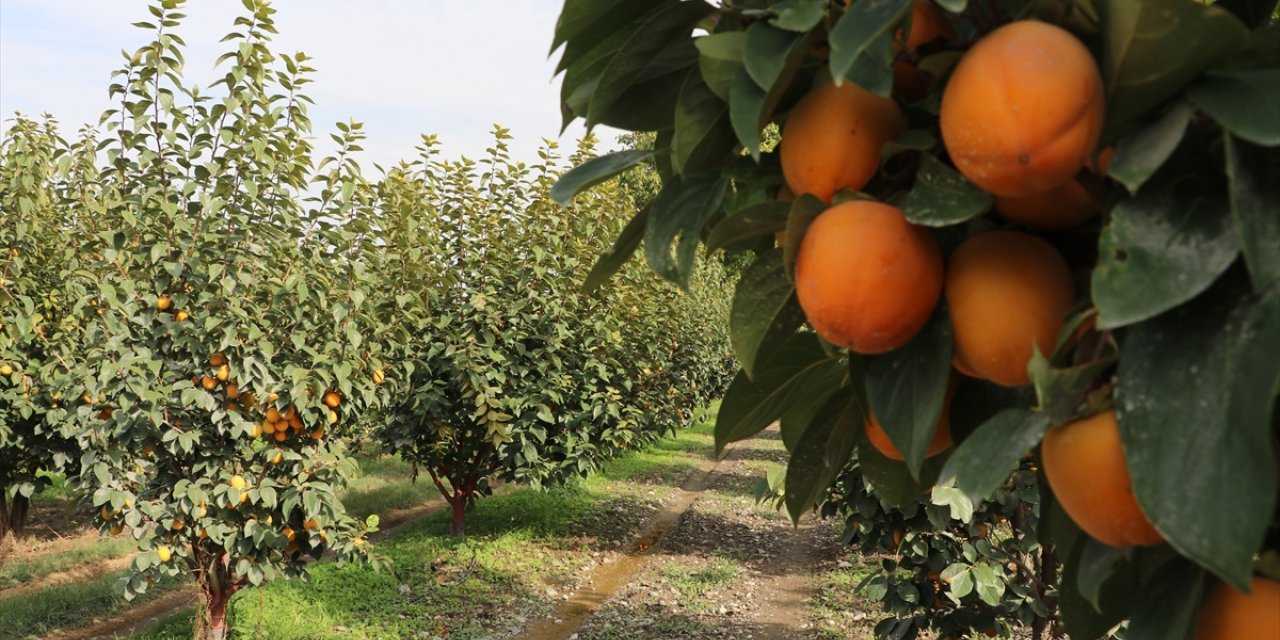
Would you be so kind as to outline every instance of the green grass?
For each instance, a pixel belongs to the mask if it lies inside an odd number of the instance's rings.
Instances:
[[[362,520],[371,514],[384,514],[394,510],[413,507],[439,495],[437,489],[429,482],[409,482],[412,466],[397,456],[375,456],[359,458],[360,474],[349,484],[342,501],[352,516]]]
[[[312,566],[310,582],[280,581],[238,593],[231,603],[232,630],[235,637],[267,637],[280,640],[340,638],[369,639],[415,637],[421,633],[463,640],[514,634],[527,618],[548,614],[553,601],[545,595],[548,585],[558,585],[581,571],[591,536],[576,535],[597,526],[614,526],[610,511],[621,503],[638,501],[633,495],[658,490],[660,478],[677,482],[710,452],[712,425],[704,424],[607,463],[600,472],[584,480],[544,492],[522,487],[483,499],[467,517],[467,539],[448,536],[449,514],[444,510],[401,529],[378,545],[376,551],[391,561],[391,569],[376,572],[360,567],[325,563]],[[135,637],[150,640],[189,639],[194,612],[186,611]],[[685,587],[702,593],[732,578],[725,573],[737,568],[716,566],[680,578]],[[476,569],[467,573],[473,557]]]
[[[739,564],[724,558],[714,558],[706,566],[694,567],[674,562],[665,566],[662,571],[662,577],[680,593],[682,603],[694,610],[706,610],[706,604],[700,599],[707,593],[730,585],[741,573],[742,569]]]
[[[68,570],[82,564],[116,558],[127,554],[136,549],[136,544],[132,539],[124,537],[94,539],[91,545],[73,548],[59,552],[12,560],[0,567],[0,589],[10,588],[55,573]]]
[[[823,573],[819,578],[819,594],[811,601],[810,618],[815,624],[816,631],[833,638],[846,638],[854,630],[844,627],[840,622],[846,614],[860,612],[878,612],[878,604],[871,604],[856,591],[856,587],[865,579],[879,570],[872,564],[859,563],[847,568],[839,568]],[[870,640],[874,638],[873,627],[877,618],[874,614],[863,623],[862,635],[856,636],[861,640]],[[825,621],[836,621],[836,627],[830,627]]]
[[[35,592],[0,600],[0,640],[16,640],[43,636],[52,630],[79,625],[91,619],[115,615],[138,603],[153,599],[184,583],[179,581],[162,581],[150,588],[144,597],[127,602],[115,585],[126,572],[122,570],[106,574],[88,581],[55,586]]]

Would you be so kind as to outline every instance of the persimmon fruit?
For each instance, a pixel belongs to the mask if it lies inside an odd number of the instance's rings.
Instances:
[[[1195,640],[1222,640],[1269,639],[1280,638],[1280,582],[1256,576],[1251,581],[1249,594],[1242,593],[1227,583],[1219,582],[1210,588],[1198,614]]]
[[[925,325],[937,303],[943,280],[943,262],[936,241],[926,229],[909,224],[901,210],[892,206],[872,201],[852,201],[830,208],[815,219],[802,239],[795,266],[796,295],[809,323],[819,335],[834,344],[865,355],[888,352],[905,344]]]
[[[946,276],[946,298],[951,317],[954,344],[953,365],[963,373],[1009,387],[1026,385],[1030,382],[1027,367],[1036,346],[1045,355],[1051,354],[1066,313],[1074,301],[1074,287],[1070,270],[1062,256],[1043,239],[1020,232],[997,230],[976,235],[961,244],[951,256]]]
[[[788,187],[795,194],[811,194],[829,204],[834,194],[842,189],[859,190],[869,181],[879,166],[883,145],[906,129],[906,120],[893,100],[870,93],[849,81],[838,87],[831,83],[822,84],[809,92],[790,112],[781,133],[780,156],[782,171]]]
[[[1105,113],[1102,77],[1092,55],[1072,34],[1058,27],[1031,19],[1000,26],[975,44],[958,63],[943,92],[940,115],[941,137],[954,164],[970,181],[997,196],[1024,196],[1051,189],[1072,179],[1097,145]]]
[[[1041,449],[1044,471],[1053,494],[1071,519],[1090,536],[1112,547],[1153,546],[1162,543],[1164,539],[1143,513],[1135,497],[1114,411],[1110,410],[1048,430],[1042,442]]]

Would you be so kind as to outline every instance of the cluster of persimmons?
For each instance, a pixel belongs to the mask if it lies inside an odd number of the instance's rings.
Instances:
[[[940,112],[941,138],[951,162],[969,181],[993,195],[995,213],[1008,224],[970,236],[945,257],[929,229],[911,223],[900,208],[870,199],[849,199],[830,206],[838,191],[859,192],[880,168],[882,146],[907,129],[907,121],[894,99],[869,93],[851,82],[819,84],[791,110],[783,128],[780,153],[787,191],[812,195],[830,205],[809,225],[796,254],[794,276],[797,297],[811,327],[827,341],[858,354],[882,354],[902,347],[925,327],[944,295],[953,338],[952,377],[928,457],[952,446],[948,413],[958,374],[1013,388],[1030,384],[1028,365],[1035,350],[1051,355],[1076,296],[1073,273],[1058,249],[1037,234],[1078,226],[1101,213],[1101,201],[1080,178],[1105,177],[1107,155],[1096,150],[1107,109],[1100,71],[1088,49],[1068,31],[1043,22],[1027,20],[1004,25],[979,40],[963,55],[943,88]],[[1050,429],[1041,446],[1043,468],[1056,498],[1079,527],[1100,541],[1119,548],[1164,542],[1135,499],[1114,411],[1110,410]],[[1248,596],[1221,583],[1209,596],[1197,639],[1263,637],[1230,625],[1257,619],[1278,626],[1269,637],[1280,637],[1280,618],[1247,613],[1280,602],[1280,583],[1257,578]],[[931,2],[917,1],[905,47],[956,37],[947,20]],[[911,100],[923,97],[933,79],[907,62],[895,64],[894,93]],[[903,459],[873,415],[865,424],[870,443],[889,458]]]

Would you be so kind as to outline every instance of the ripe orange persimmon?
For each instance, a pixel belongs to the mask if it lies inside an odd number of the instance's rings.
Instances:
[[[227,364],[226,356],[221,352],[215,352],[210,357],[208,361],[209,365],[213,367],[220,367]]]
[[[1054,25],[1028,20],[1004,25],[975,44],[959,63],[944,89],[939,120],[944,143],[955,166],[971,181],[997,196],[1023,196],[1051,189],[1071,179],[1083,165],[1097,143],[1105,112],[1103,85],[1098,67],[1088,50],[1070,33]]]
[[[1260,577],[1254,577],[1251,582],[1249,594],[1241,593],[1228,584],[1220,582],[1210,589],[1200,609],[1195,640],[1232,640],[1280,638],[1280,582]]]
[[[323,395],[322,400],[323,404],[331,408],[337,408],[341,403],[341,397],[337,392],[329,391]]]
[[[940,39],[953,40],[956,35],[951,23],[937,6],[929,0],[915,0],[910,25],[905,42],[898,50],[907,52],[914,55],[917,48],[924,44]],[[893,92],[913,102],[924,98],[927,94],[933,78],[931,74],[919,68],[914,64],[905,60],[896,60],[893,64]]]
[[[934,456],[951,447],[953,442],[950,430],[949,410],[958,378],[953,377],[948,384],[944,398],[942,410],[933,437],[929,443],[925,453],[926,458]],[[869,415],[865,427],[868,440],[880,453],[888,458],[901,461],[905,458],[896,448],[874,415]]]
[[[797,255],[795,274],[797,298],[811,326],[820,336],[835,344],[863,354],[883,353],[904,345],[924,326],[935,307],[943,284],[943,262],[936,242],[928,230],[909,224],[900,209],[874,201],[852,201],[830,208],[817,217],[806,232]]]
[[[1077,178],[1046,191],[1024,196],[994,198],[994,210],[1005,220],[1030,226],[1034,228],[1049,231],[1058,231],[1079,225],[1099,214],[1102,208],[1101,203]],[[1109,148],[1101,154],[1098,164],[1102,168],[1095,172],[1104,177],[1108,163],[1113,150]],[[1093,170],[1094,162],[1087,164]]]
[[[1027,368],[1035,345],[1046,356],[1052,353],[1064,317],[1074,300],[1074,287],[1070,271],[1065,261],[1051,245],[1037,237],[1015,231],[992,231],[969,238],[952,254],[946,277],[946,296],[951,318],[954,343],[953,364],[961,372],[1006,386],[1021,386],[1029,383]]]
[[[1090,417],[1050,429],[1044,437],[1041,450],[1045,474],[1055,497],[1074,522],[1083,530],[1096,539],[1113,547],[1150,546],[1161,544],[1164,540],[1141,511],[1134,495],[1114,411],[1106,411]]]
[[[792,109],[782,130],[780,146],[781,167],[788,186],[795,195],[809,193],[828,203],[836,192],[843,189],[860,190],[878,169],[884,144],[906,129],[906,121],[893,100],[870,93],[850,82],[845,82],[841,87],[826,83],[815,88]]]

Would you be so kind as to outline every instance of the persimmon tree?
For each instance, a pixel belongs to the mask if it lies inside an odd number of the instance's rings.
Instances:
[[[1280,83],[1274,1],[1128,1],[726,0],[720,3],[566,0],[554,35],[565,120],[655,133],[654,150],[625,150],[582,162],[552,190],[563,203],[638,162],[656,162],[662,182],[597,269],[615,268],[640,247],[657,275],[680,284],[696,273],[698,250],[743,252],[751,262],[738,280],[728,327],[741,370],[728,390],[717,421],[717,446],[752,436],[777,420],[792,457],[776,488],[797,520],[820,501],[860,503],[875,527],[850,529],[853,541],[890,523],[921,534],[899,558],[947,575],[945,614],[921,613],[920,601],[882,596],[891,615],[877,629],[881,637],[914,637],[929,628],[952,638],[995,622],[1030,623],[1036,635],[1100,638],[1127,619],[1127,638],[1222,637],[1227,609],[1262,602],[1279,576],[1275,409],[1280,386],[1280,182]],[[968,554],[946,523],[910,516],[943,504],[964,528],[1016,485],[1029,517],[1000,522],[998,536],[1038,563],[1031,572],[1001,570],[999,553]],[[909,593],[934,588],[929,572],[915,570]],[[761,142],[773,124],[782,130],[777,150]],[[957,410],[984,416],[953,429]],[[970,597],[978,576],[987,598]],[[901,585],[902,575],[890,567],[883,577]]]
[[[650,441],[692,417],[692,411],[717,396],[729,378],[728,347],[723,323],[728,304],[722,269],[708,269],[695,297],[678,296],[666,286],[632,273],[629,286],[605,296],[585,296],[577,288],[594,258],[623,221],[630,195],[615,183],[572,212],[563,210],[550,199],[549,190],[562,169],[553,143],[542,148],[539,162],[531,166],[511,160],[508,153],[509,134],[499,126],[487,155],[479,160],[441,160],[434,137],[425,137],[418,159],[394,168],[381,185],[385,207],[385,289],[396,302],[393,329],[413,337],[404,358],[406,389],[386,412],[381,436],[389,449],[409,460],[434,483],[452,507],[452,533],[464,534],[466,508],[490,490],[495,479],[537,486],[553,485],[587,473],[608,457]],[[594,142],[585,140],[576,157],[587,157]]]
[[[82,449],[75,478],[103,533],[131,535],[141,546],[121,587],[132,598],[160,578],[193,575],[204,598],[203,636],[224,637],[228,599],[239,589],[281,577],[305,576],[305,562],[332,553],[341,561],[367,558],[365,535],[376,528],[376,517],[361,524],[346,514],[338,494],[355,469],[335,433],[383,400],[387,345],[379,331],[378,307],[366,291],[363,253],[377,244],[369,236],[376,194],[350,156],[359,149],[360,130],[340,124],[337,155],[314,161],[305,90],[311,70],[305,54],[275,55],[269,48],[273,9],[252,0],[236,23],[211,94],[185,82],[180,1],[166,0],[150,7],[152,18],[138,25],[155,33],[153,40],[126,56],[108,93],[117,103],[69,152],[47,136],[41,141],[61,183],[44,229],[64,229],[82,238],[57,273],[67,284],[38,283],[47,299],[64,290],[80,297],[54,301],[50,308],[78,310],[77,347],[64,362],[44,355],[43,372],[57,370],[67,409],[74,409]],[[58,336],[51,328],[32,343],[42,345]],[[5,398],[22,375],[6,375]]]

